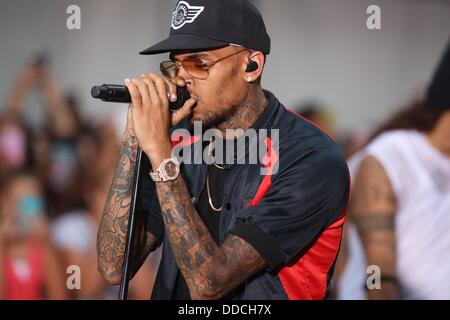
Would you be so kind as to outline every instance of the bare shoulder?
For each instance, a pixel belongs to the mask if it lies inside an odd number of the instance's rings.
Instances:
[[[351,200],[351,208],[395,208],[396,203],[395,194],[388,176],[381,163],[374,156],[369,156],[362,160],[362,161],[354,181],[353,192]]]

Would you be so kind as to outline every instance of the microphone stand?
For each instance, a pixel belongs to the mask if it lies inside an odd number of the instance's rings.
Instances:
[[[124,259],[122,269],[122,273],[119,294],[119,300],[127,300],[131,268],[132,260],[131,262],[133,256],[132,251],[135,240],[136,218],[136,204],[138,197],[138,193],[140,181],[141,165],[142,156],[142,152],[141,148],[138,148],[136,162],[133,175],[132,186],[131,203],[129,215],[129,220],[126,238],[126,242],[124,254]]]

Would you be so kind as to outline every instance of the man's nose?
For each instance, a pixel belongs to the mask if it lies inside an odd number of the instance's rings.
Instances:
[[[180,64],[178,68],[177,77],[175,78],[182,78],[186,86],[189,82],[191,85],[192,81],[192,76],[187,72],[182,64]],[[177,83],[178,85],[178,81],[177,79]]]

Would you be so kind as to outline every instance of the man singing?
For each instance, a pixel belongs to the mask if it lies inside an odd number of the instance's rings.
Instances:
[[[349,178],[346,164],[333,140],[313,124],[286,109],[273,94],[261,88],[261,77],[267,56],[270,52],[270,39],[259,11],[248,0],[187,0],[178,2],[173,14],[169,38],[140,53],[146,55],[170,53],[170,61],[160,63],[163,77],[151,73],[142,75],[138,80],[124,80],[132,98],[116,171],[98,232],[99,270],[108,283],[120,284],[131,196],[131,182],[139,146],[151,162],[151,173],[145,175],[141,188],[142,208],[138,213],[137,239],[133,249],[132,275],[136,273],[150,252],[164,244],[161,262],[151,299],[325,299],[340,243],[349,191]],[[219,130],[224,140],[232,143],[235,148],[226,148],[221,162],[212,150],[218,149],[219,138],[208,140],[193,136],[188,140],[192,151],[206,154],[208,159],[200,164],[185,163],[175,156],[169,131],[183,120]],[[265,156],[256,164],[244,160],[254,151],[249,143],[244,151],[235,146],[247,135],[229,134],[249,130],[271,134],[257,144]],[[191,97],[180,110],[172,113],[167,106],[177,100],[176,86],[185,87]]]

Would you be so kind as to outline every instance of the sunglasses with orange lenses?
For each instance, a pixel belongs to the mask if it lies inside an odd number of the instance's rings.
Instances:
[[[249,49],[244,49],[221,58],[215,61],[206,63],[201,60],[200,58],[194,57],[187,58],[182,61],[165,61],[161,62],[160,67],[161,73],[165,76],[170,78],[174,78],[178,76],[179,71],[181,67],[191,76],[196,79],[205,80],[209,77],[209,70],[214,66],[220,62],[231,57],[248,50]]]

